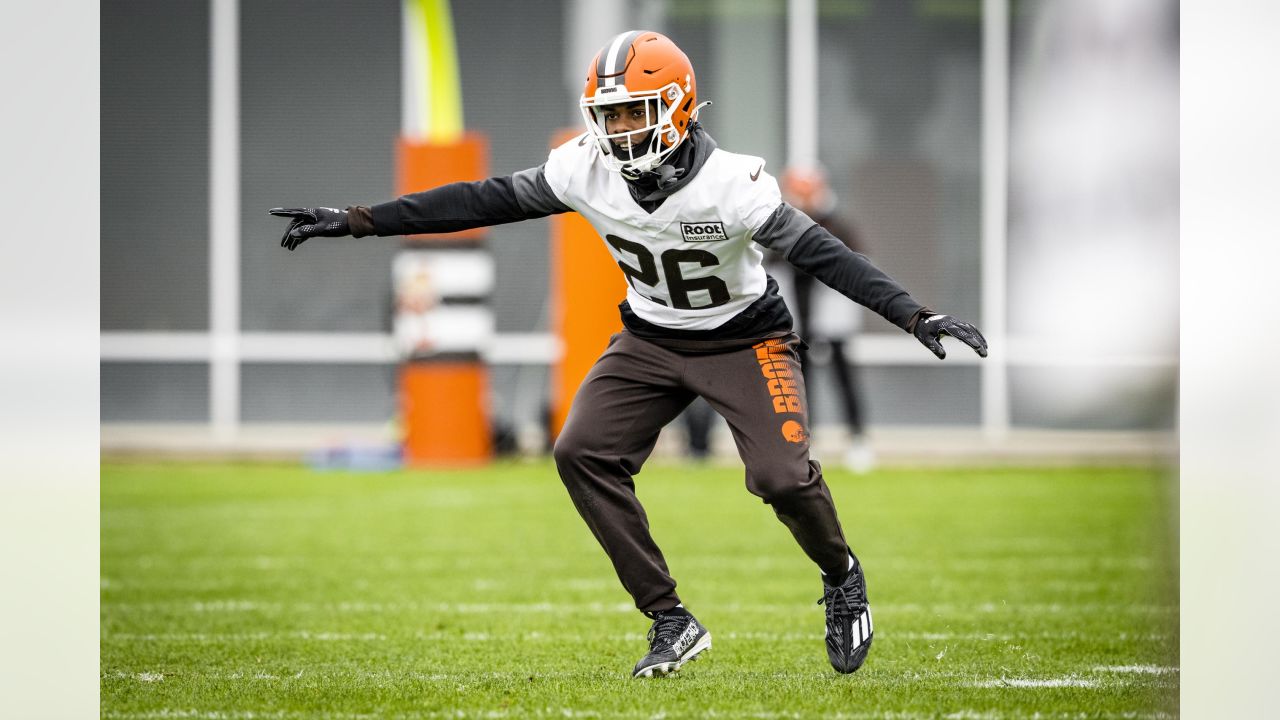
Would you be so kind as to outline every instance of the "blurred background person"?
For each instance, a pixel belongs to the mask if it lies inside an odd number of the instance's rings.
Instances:
[[[843,465],[856,472],[867,472],[875,466],[875,455],[866,438],[865,402],[858,384],[857,369],[852,361],[851,348],[855,334],[861,329],[861,313],[848,305],[847,299],[819,282],[806,272],[794,268],[772,252],[767,256],[769,273],[778,280],[794,316],[797,331],[809,346],[801,346],[800,355],[805,384],[810,390],[810,403],[814,405],[813,385],[815,354],[826,359],[837,380],[839,405],[849,436],[849,441],[842,458]],[[864,253],[864,246],[855,227],[836,212],[838,202],[821,167],[791,166],[782,175],[781,190],[786,201],[809,216],[855,252]]]
[[[687,441],[687,457],[696,460],[706,460],[711,454],[711,431],[717,415],[714,409],[703,398],[698,397],[685,410],[681,416],[685,428]]]

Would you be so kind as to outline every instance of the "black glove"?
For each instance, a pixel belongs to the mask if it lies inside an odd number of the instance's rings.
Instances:
[[[959,321],[948,315],[930,313],[922,315],[917,321],[913,329],[914,336],[940,359],[945,359],[946,353],[940,341],[941,336],[947,335],[960,340],[970,347],[981,357],[987,357],[987,343],[977,328],[968,323]]]
[[[274,208],[269,211],[270,215],[293,218],[281,239],[281,246],[291,251],[310,237],[340,237],[351,235],[347,211],[333,208]]]

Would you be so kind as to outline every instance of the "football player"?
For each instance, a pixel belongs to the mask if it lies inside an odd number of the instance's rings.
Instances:
[[[558,472],[576,508],[612,562],[623,587],[651,622],[648,653],[631,670],[634,677],[669,675],[711,646],[711,635],[684,606],[635,493],[633,478],[654,448],[660,430],[699,395],[727,420],[745,466],[746,488],[768,504],[822,574],[828,657],[835,670],[848,674],[862,666],[874,636],[864,574],[845,537],[819,464],[810,459],[805,390],[797,353],[803,344],[774,282],[762,268],[762,248],[778,250],[791,263],[911,334],[942,359],[941,336],[950,335],[985,357],[987,343],[972,325],[927,309],[898,284],[803,213],[785,203],[762,158],[724,151],[700,125],[694,70],[685,54],[669,38],[655,32],[632,31],[613,36],[590,63],[580,104],[585,133],[552,150],[544,164],[503,177],[448,184],[370,207],[274,209],[271,213],[291,218],[281,244],[292,251],[309,238],[452,232],[576,211],[588,220],[603,239],[629,285],[621,311],[623,325],[581,384],[553,452]]]

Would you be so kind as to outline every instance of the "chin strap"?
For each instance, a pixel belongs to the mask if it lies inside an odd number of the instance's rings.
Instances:
[[[640,173],[630,182],[643,182],[651,180],[654,182],[654,189],[640,200],[647,201],[653,201],[665,196],[664,192],[676,183],[686,172],[685,168],[681,168],[665,164],[653,170]]]
[[[655,172],[657,179],[657,187],[660,189],[665,189],[675,183],[685,173],[685,169],[664,164],[658,167]]]
[[[669,164],[663,164],[652,170],[636,171],[630,165],[624,165],[621,170],[621,174],[628,180],[633,182],[653,180],[658,190],[666,189],[679,180],[686,172],[685,168],[676,167]]]
[[[654,199],[653,194],[660,193],[676,183],[686,173],[686,168],[678,167],[665,163],[654,169],[636,172],[630,165],[622,165],[621,174],[628,180],[634,182],[653,179],[656,184],[656,190],[645,200]],[[688,142],[690,137],[700,125],[696,117],[698,110],[707,105],[711,105],[712,101],[704,101],[694,108],[691,114],[692,120],[686,132],[683,142]],[[673,151],[667,158],[674,158],[680,151]]]

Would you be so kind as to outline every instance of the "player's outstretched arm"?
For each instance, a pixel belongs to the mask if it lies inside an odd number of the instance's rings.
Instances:
[[[271,214],[292,219],[280,243],[291,251],[310,237],[385,236],[431,233],[446,233],[543,217],[571,210],[550,190],[543,168],[539,166],[504,177],[495,177],[473,182],[455,182],[425,191],[405,195],[395,200],[370,207],[357,205],[341,210],[330,208],[273,208]]]
[[[924,309],[913,320],[911,330],[914,336],[940,359],[945,359],[946,353],[940,341],[943,336],[953,337],[961,341],[971,348],[981,357],[987,357],[988,351],[985,339],[976,327],[969,323],[960,321],[949,315],[936,314]]]

